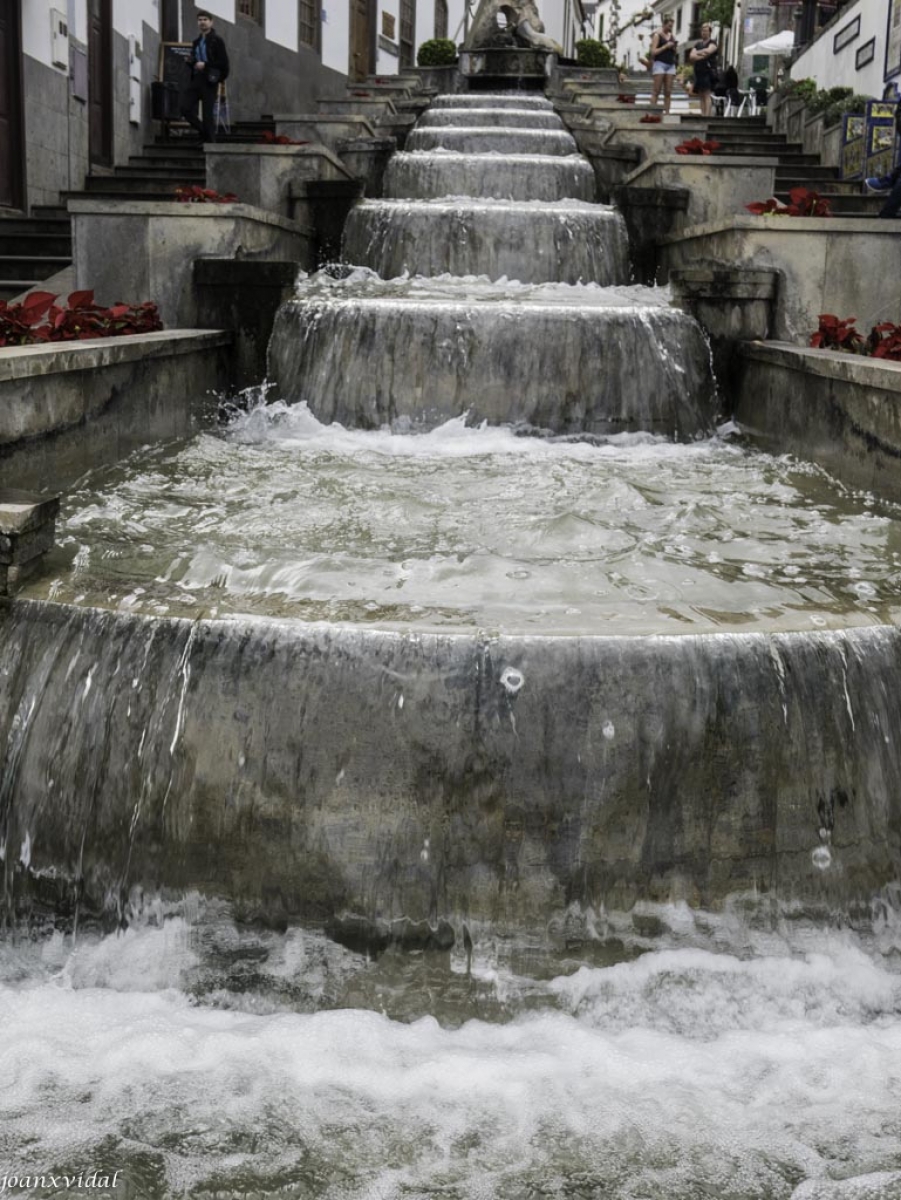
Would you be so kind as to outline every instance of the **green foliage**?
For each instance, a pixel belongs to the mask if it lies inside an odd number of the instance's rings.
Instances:
[[[809,103],[818,93],[818,89],[816,81],[810,78],[796,80],[789,80],[785,85],[783,90],[787,94],[804,100]]]
[[[576,54],[578,65],[590,68],[606,68],[613,65],[613,56],[608,46],[598,40],[590,38],[584,38],[575,43]]]
[[[818,115],[838,102],[845,99],[853,94],[853,89],[849,87],[835,87],[818,91],[814,97],[806,103],[810,115]]]
[[[835,101],[824,110],[824,128],[829,128],[839,123],[845,114],[864,114],[866,110],[866,105],[872,97],[856,94],[852,94]]]
[[[457,49],[455,44],[451,39],[445,38],[426,40],[420,46],[417,53],[417,65],[422,66],[446,66],[455,64],[457,60]]]
[[[702,22],[717,24],[724,26],[731,26],[733,18],[735,0],[702,0],[700,11],[700,17]]]

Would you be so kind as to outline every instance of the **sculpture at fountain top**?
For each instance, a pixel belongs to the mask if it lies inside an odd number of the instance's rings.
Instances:
[[[515,43],[563,55],[563,49],[556,41],[545,34],[544,27],[534,0],[482,0],[464,46],[465,50],[482,50],[497,46],[509,45],[511,33]],[[506,23],[502,26],[498,21],[499,13],[504,16]]]

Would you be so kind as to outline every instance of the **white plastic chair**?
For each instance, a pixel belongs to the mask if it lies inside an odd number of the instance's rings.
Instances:
[[[727,93],[724,117],[741,117],[744,113],[752,96],[748,93],[744,93],[734,89]]]

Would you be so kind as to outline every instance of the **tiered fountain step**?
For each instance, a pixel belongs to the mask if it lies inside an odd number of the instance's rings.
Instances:
[[[569,198],[592,202],[596,196],[596,182],[592,167],[586,159],[577,155],[562,156],[523,154],[496,155],[448,152],[439,153],[417,152],[395,154],[390,161],[385,173],[384,196],[391,198],[428,199],[461,195],[516,200],[535,200],[553,202]]]
[[[497,106],[492,97],[486,97],[481,107],[467,106],[463,111],[459,108],[431,108],[422,114],[417,124],[417,130],[439,126],[458,126],[462,123],[469,127],[496,127],[559,130],[566,128],[557,112],[534,108],[523,111]]]
[[[269,349],[269,374],[286,398],[307,400],[318,420],[371,429],[403,419],[428,427],[468,412],[472,420],[522,424],[557,433],[589,433],[603,436],[642,429],[685,440],[712,431],[716,400],[708,347],[698,324],[642,288],[618,294],[609,289],[488,284],[475,280],[383,280],[353,276],[341,282],[321,277],[307,283],[300,297],[279,310]]]
[[[409,151],[447,150],[470,154],[487,153],[513,154],[570,155],[577,153],[576,143],[571,134],[564,130],[540,129],[534,130],[502,126],[494,128],[481,126],[458,125],[450,127],[417,128],[408,137],[405,148]]]
[[[455,199],[366,201],[353,208],[345,225],[343,256],[346,261],[369,268],[386,280],[401,275],[486,275],[493,281],[505,277],[527,283],[596,283],[603,286],[623,284],[629,281],[626,226],[620,213],[612,207],[569,200],[550,203],[462,198]]]

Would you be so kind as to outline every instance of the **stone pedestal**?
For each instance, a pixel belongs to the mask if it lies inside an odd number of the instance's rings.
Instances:
[[[710,338],[716,376],[722,389],[731,401],[735,393],[737,364],[736,343],[767,339],[775,322],[775,311],[778,294],[779,272],[773,269],[734,268],[720,267],[679,268],[670,274],[674,304],[695,317],[704,328]]]
[[[243,203],[201,204],[154,201],[115,202],[78,200],[68,203],[73,222],[76,288],[93,288],[100,303],[154,300],[166,327],[192,328],[199,324],[193,285],[194,259],[209,257],[280,261],[289,260],[310,266],[314,239],[312,230],[277,214]]]
[[[328,148],[321,144],[312,143],[307,145],[217,144],[206,149],[206,165],[208,185],[222,194],[235,193],[242,203],[285,217],[291,217],[290,188],[300,181],[348,179],[348,174],[344,166]]]
[[[0,595],[6,595],[9,587],[36,573],[45,554],[54,545],[55,523],[59,508],[59,498],[55,496],[46,497],[31,492],[0,488]]]

